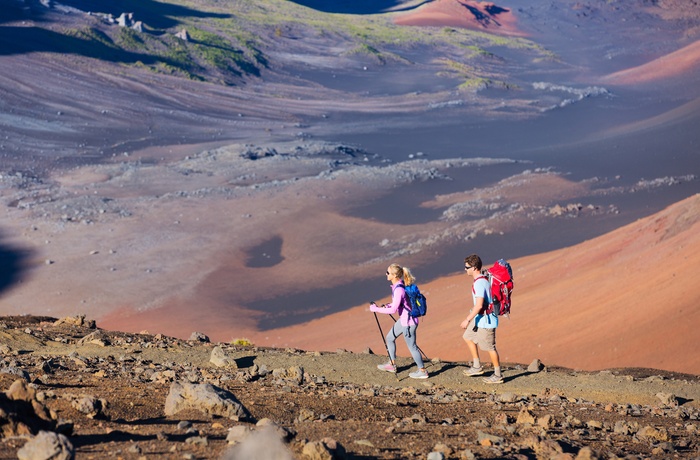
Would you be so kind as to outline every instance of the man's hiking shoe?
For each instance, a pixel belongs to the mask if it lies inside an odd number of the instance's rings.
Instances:
[[[483,367],[472,367],[468,369],[463,371],[463,373],[467,376],[474,376],[483,375],[484,373]]]
[[[498,375],[494,374],[486,378],[482,379],[484,383],[491,384],[499,384],[503,383],[503,379],[501,375]]]
[[[419,370],[409,374],[409,377],[415,379],[427,379],[429,376],[426,370]]]
[[[388,363],[378,365],[377,368],[380,370],[392,373],[396,373],[396,369],[395,368],[391,363],[392,362],[386,362]]]

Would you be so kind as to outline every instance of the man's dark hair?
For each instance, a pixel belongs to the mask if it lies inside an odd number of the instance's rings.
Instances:
[[[468,265],[475,268],[478,271],[480,271],[482,267],[482,261],[479,256],[475,254],[471,254],[465,258],[465,265]]]

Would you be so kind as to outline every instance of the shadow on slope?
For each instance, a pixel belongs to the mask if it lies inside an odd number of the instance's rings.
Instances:
[[[56,23],[65,27],[53,30],[42,27],[18,25],[11,23],[11,18],[29,17],[34,21],[49,9],[30,11],[23,10],[10,14],[0,14],[0,23],[10,23],[0,27],[0,55],[17,55],[35,52],[48,52],[60,55],[77,55],[95,59],[126,64],[142,64],[146,66],[157,66],[169,73],[178,72],[191,79],[202,80],[209,78],[229,84],[238,84],[238,78],[244,75],[260,76],[260,68],[268,65],[264,55],[249,42],[241,43],[238,48],[226,37],[195,28],[190,32],[191,38],[184,42],[161,28],[177,25],[178,21],[167,17],[174,14],[218,18],[229,17],[229,14],[203,13],[185,8],[151,2],[146,2],[138,7],[129,1],[117,7],[104,5],[113,16],[121,15],[120,11],[136,11],[134,19],[146,23],[149,32],[139,33],[130,28],[107,24],[99,19],[71,21],[58,19]],[[73,1],[74,6],[82,6],[82,2]],[[101,6],[89,11],[101,11]],[[72,16],[82,16],[78,13]]]
[[[25,12],[19,4],[12,3],[10,4],[3,4],[0,8],[0,24],[5,22],[9,22],[26,19],[27,16]]]
[[[159,61],[167,62],[167,59],[157,58],[149,55],[124,51],[116,46],[112,46],[112,40],[106,35],[93,29],[91,35],[84,38],[62,34],[38,27],[0,27],[0,55],[8,55],[35,52],[51,52],[65,54],[76,54],[88,57],[116,62],[133,63],[139,61],[149,64]]]
[[[62,0],[61,3],[84,11],[107,13],[118,16],[124,13],[133,13],[135,21],[141,21],[150,27],[160,29],[165,29],[179,25],[176,17],[215,18],[229,18],[230,14],[215,13],[192,9],[182,6],[150,0],[124,0],[117,2],[110,0]]]
[[[29,251],[18,248],[0,244],[0,293],[8,289],[20,279],[22,274],[25,270],[24,266],[26,261],[30,255]]]
[[[408,2],[405,0],[339,0],[331,2],[324,0],[290,0],[299,5],[327,13],[350,14],[354,14],[363,15],[385,13],[391,11],[404,11],[413,9],[423,4],[432,2],[434,0],[427,0],[420,2]]]

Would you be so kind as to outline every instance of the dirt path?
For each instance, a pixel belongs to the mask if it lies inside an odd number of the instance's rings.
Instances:
[[[250,458],[256,452],[280,452],[276,459],[424,459],[435,451],[434,458],[613,458],[631,455],[644,458],[673,453],[675,458],[697,458],[698,448],[694,437],[698,429],[700,390],[698,378],[652,370],[626,369],[593,373],[556,369],[530,373],[525,366],[505,365],[505,384],[488,386],[478,378],[463,377],[464,363],[430,363],[431,379],[418,381],[406,378],[410,363],[401,358],[399,378],[375,369],[384,357],[367,353],[324,353],[208,343],[202,335],[185,341],[159,335],[132,334],[96,329],[81,317],[56,319],[24,316],[0,318],[0,386],[8,392],[0,394],[0,458],[14,458],[39,428],[63,434],[78,458],[143,458],[146,454],[160,458]],[[190,408],[167,414],[167,401],[177,385],[213,386],[241,403],[249,415],[242,419],[209,413],[195,397]],[[47,410],[42,423],[26,409],[18,411],[17,399],[31,401],[31,411]],[[221,367],[211,364],[214,348],[236,363]]]
[[[352,353],[341,349],[334,353],[258,347],[240,347],[229,352],[242,369],[254,364],[272,369],[300,366],[308,373],[325,378],[329,382],[397,387],[440,388],[468,391],[477,391],[497,394],[510,393],[521,395],[558,394],[564,397],[581,399],[603,404],[624,401],[630,404],[658,404],[657,393],[671,393],[691,406],[700,407],[700,377],[651,369],[624,368],[592,372],[575,371],[570,369],[541,367],[539,372],[528,372],[528,364],[503,363],[504,383],[499,385],[484,384],[480,378],[467,377],[463,373],[470,363],[458,362],[428,362],[426,367],[430,374],[429,380],[412,380],[407,375],[416,368],[410,358],[398,358],[399,377],[376,370],[376,365],[386,361],[386,356],[368,351],[364,353]],[[101,358],[130,354],[133,346],[68,345],[53,341],[42,341],[19,329],[0,331],[0,341],[13,349],[33,356],[78,354],[90,358]],[[207,343],[191,346],[192,342],[182,342],[191,345],[168,348],[147,348],[139,350],[140,359],[153,362],[195,366],[203,368],[211,367],[210,356],[216,344]],[[104,331],[108,335],[139,337],[138,335]],[[151,340],[153,336],[143,336]]]

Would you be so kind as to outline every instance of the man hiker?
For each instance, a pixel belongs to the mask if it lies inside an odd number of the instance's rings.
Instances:
[[[467,318],[461,323],[460,327],[465,330],[463,337],[470,351],[473,361],[472,367],[464,371],[464,375],[471,376],[483,375],[484,371],[479,358],[479,349],[488,352],[494,367],[494,374],[482,380],[486,383],[493,384],[503,383],[503,379],[501,374],[499,354],[496,348],[496,329],[498,325],[498,317],[496,313],[484,314],[492,300],[491,287],[489,281],[482,273],[482,261],[478,255],[473,254],[465,257],[465,268],[467,275],[472,277],[472,288],[473,306],[469,311]]]

